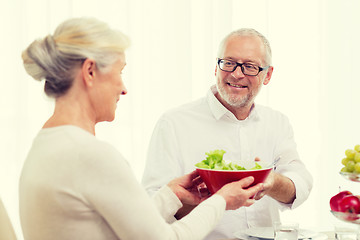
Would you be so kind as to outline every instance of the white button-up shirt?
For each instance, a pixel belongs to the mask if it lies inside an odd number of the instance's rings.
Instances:
[[[279,112],[267,107],[255,104],[246,120],[237,120],[235,116],[219,102],[215,96],[217,89],[214,85],[209,91],[206,97],[171,110],[162,115],[155,128],[150,142],[147,161],[142,182],[150,194],[156,191],[175,177],[181,176],[194,170],[194,165],[206,158],[205,152],[220,149],[225,150],[224,159],[245,166],[253,164],[255,157],[259,157],[262,161],[270,162],[281,155],[281,159],[275,171],[288,177],[294,182],[296,189],[296,200],[291,204],[283,204],[267,196],[258,201],[250,207],[243,207],[234,211],[227,211],[215,230],[205,239],[217,239],[221,237],[234,237],[233,233],[245,228],[272,226],[272,222],[279,219],[279,210],[295,208],[304,202],[308,197],[312,187],[312,177],[300,159],[296,149],[292,128],[287,117]]]

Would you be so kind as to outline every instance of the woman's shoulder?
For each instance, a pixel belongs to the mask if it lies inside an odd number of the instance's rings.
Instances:
[[[127,161],[117,148],[109,143],[105,141],[97,139],[98,138],[94,138],[90,141],[84,142],[81,148],[78,149],[79,153],[79,161],[86,161],[86,164],[90,164],[94,166],[98,166],[110,168],[129,167],[129,165]]]
[[[84,142],[84,147],[83,147],[81,152],[86,153],[91,156],[98,157],[103,157],[107,156],[109,158],[115,157],[118,158],[123,158],[119,150],[109,143],[105,141],[97,139],[93,139],[93,141],[89,141],[85,143]]]
[[[60,150],[64,151],[65,150],[69,152],[63,154],[65,155],[73,161],[78,161],[82,162],[84,161],[89,162],[93,161],[95,163],[98,161],[106,162],[107,161],[112,162],[114,158],[117,161],[125,161],[125,160],[119,151],[113,146],[107,142],[100,140],[92,134],[81,128],[75,126],[69,125],[54,128],[44,129],[41,131],[38,137],[43,138],[42,144],[47,140],[51,140],[57,143],[57,144],[62,146]]]

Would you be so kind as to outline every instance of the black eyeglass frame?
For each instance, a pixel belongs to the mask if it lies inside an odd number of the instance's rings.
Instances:
[[[218,65],[221,70],[227,72],[233,72],[237,69],[236,68],[240,66],[241,70],[244,75],[251,76],[257,76],[260,72],[269,68],[270,66],[265,67],[261,67],[257,65],[251,64],[252,65],[256,66],[259,69],[257,74],[256,75],[252,75],[244,73],[244,69],[243,65],[245,64],[249,64],[250,63],[238,63],[238,62],[226,59],[224,59],[218,58]],[[223,61],[223,60],[233,62],[236,64],[233,69],[232,71],[225,70],[220,67],[220,62]]]

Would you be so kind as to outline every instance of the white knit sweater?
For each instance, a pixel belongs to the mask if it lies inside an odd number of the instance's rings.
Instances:
[[[20,217],[25,240],[78,240],[147,239],[203,239],[222,217],[225,207],[225,201],[220,195],[215,195],[202,203],[186,217],[179,221],[175,221],[173,215],[182,205],[173,192],[165,185],[152,200],[136,180],[128,163],[116,149],[87,132],[77,127],[68,125],[52,128],[42,129],[34,141],[23,168],[20,181]]]

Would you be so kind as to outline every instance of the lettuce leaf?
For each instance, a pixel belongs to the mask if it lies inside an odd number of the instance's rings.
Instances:
[[[201,162],[195,164],[196,167],[205,169],[226,170],[245,170],[247,169],[243,167],[231,162],[229,163],[225,163],[224,159],[223,161],[223,155],[227,152],[224,150],[214,150],[212,151],[204,153],[207,155],[206,159],[201,161]],[[262,168],[261,165],[256,162],[255,163],[255,167],[251,168],[251,170],[260,169]]]

